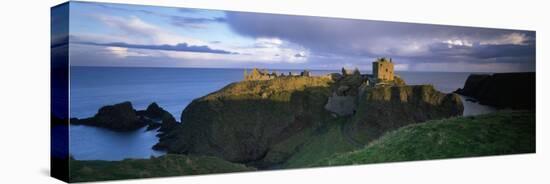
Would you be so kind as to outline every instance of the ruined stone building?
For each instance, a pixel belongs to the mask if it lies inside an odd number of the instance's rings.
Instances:
[[[288,72],[288,76],[283,73],[278,74],[277,72],[273,72],[269,73],[270,72],[265,69],[261,70],[254,67],[250,73],[245,69],[244,72],[244,80],[267,80],[274,79],[280,77],[311,77],[311,72],[307,70],[303,70],[299,75],[296,75],[291,72]]]
[[[300,76],[305,77],[310,77],[311,74],[310,73],[308,70],[305,70],[301,72],[300,75]]]
[[[343,68],[341,69],[342,73],[343,76],[352,75],[356,75],[356,74],[360,75],[359,69],[357,68],[353,69],[355,70],[350,70]]]
[[[394,65],[391,59],[383,58],[378,58],[372,65],[373,75],[377,80],[382,81],[393,81],[394,79]]]
[[[263,69],[265,70],[262,71],[256,68],[254,68],[249,74],[245,68],[244,75],[244,80],[268,80],[273,79],[277,77],[277,74],[274,72],[270,74],[267,70]]]

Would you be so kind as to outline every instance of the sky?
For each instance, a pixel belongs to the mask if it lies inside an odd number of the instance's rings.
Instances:
[[[302,69],[315,70],[319,69],[336,70],[343,67],[370,70],[372,61],[380,57],[391,57],[398,71],[486,72],[516,72],[535,71],[535,31],[465,27],[332,18],[209,10],[85,2],[70,2],[69,39],[71,66],[166,67],[237,68]]]

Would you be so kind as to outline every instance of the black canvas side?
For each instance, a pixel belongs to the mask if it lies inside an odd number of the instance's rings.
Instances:
[[[69,182],[69,140],[69,54],[69,45],[68,41],[69,29],[69,2],[51,8],[51,59],[51,66],[50,70],[51,82],[51,119],[50,123],[51,137],[51,163],[51,176],[65,182]]]

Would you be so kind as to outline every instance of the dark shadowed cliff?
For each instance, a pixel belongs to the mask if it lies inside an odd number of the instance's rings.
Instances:
[[[182,112],[182,125],[175,127],[162,136],[155,149],[166,150],[171,153],[207,155],[217,156],[232,162],[249,163],[259,167],[271,167],[276,163],[281,163],[288,159],[300,160],[292,157],[312,145],[322,145],[317,140],[309,137],[321,137],[325,134],[335,134],[327,138],[340,139],[356,144],[353,138],[362,144],[384,132],[409,124],[429,120],[461,115],[463,107],[458,95],[449,95],[438,92],[430,86],[382,86],[361,88],[361,80],[357,80],[358,84],[346,84],[345,94],[352,94],[353,103],[357,103],[358,109],[349,116],[336,116],[324,108],[331,96],[343,85],[337,86],[340,82],[324,77],[283,77],[270,80],[258,81],[244,81],[231,84],[218,91],[195,100]],[[360,134],[367,134],[368,139],[362,139]],[[344,78],[339,80],[348,81]]]
[[[146,110],[135,110],[130,102],[123,102],[117,104],[104,106],[100,108],[96,114],[92,117],[82,119],[74,118],[70,118],[70,123],[74,125],[84,125],[100,127],[116,131],[130,131],[135,130],[147,125],[148,126],[147,130],[152,130],[161,127],[159,131],[163,131],[172,127],[177,123],[172,115],[160,107],[154,102],[148,106]]]
[[[490,75],[476,74],[470,75],[465,83],[464,88],[456,90],[456,93],[466,96],[472,97],[479,101],[481,104],[493,106],[499,108],[526,109],[535,110],[536,86],[535,88],[536,80],[535,81],[536,75],[533,71],[529,73],[498,73]]]
[[[329,93],[329,86],[330,80],[322,78],[296,77],[288,77],[290,78],[261,81],[245,81],[231,84],[216,92],[195,100],[185,108],[182,114],[183,125],[179,128],[162,136],[160,142],[154,148],[165,149],[169,152],[177,153],[202,154],[218,156],[233,162],[248,162],[258,160],[264,157],[270,149],[270,146],[289,137],[305,128],[322,123],[324,111],[323,106]]]
[[[433,86],[429,85],[418,85],[416,86],[401,86],[369,88],[364,92],[360,98],[357,110],[357,114],[352,118],[350,132],[356,140],[363,143],[367,143],[377,138],[386,132],[410,124],[422,122],[433,119],[439,119],[456,116],[461,116],[464,109],[462,102],[459,96],[453,93],[449,94],[445,94],[435,90]]]

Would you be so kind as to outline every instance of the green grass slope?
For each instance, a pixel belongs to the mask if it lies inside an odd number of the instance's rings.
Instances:
[[[338,153],[345,153],[361,148],[354,145],[347,140],[343,134],[342,129],[343,124],[348,120],[344,118],[339,118],[325,127],[325,128],[321,130],[304,132],[306,134],[305,139],[300,141],[302,143],[295,148],[292,155],[281,165],[281,168],[297,168],[306,167],[312,163],[314,163],[321,159],[325,158]],[[288,144],[293,142],[292,138],[275,146],[274,149],[283,148],[293,148]]]
[[[388,133],[364,148],[356,151],[341,154],[337,154],[322,160],[312,166],[320,166],[345,165],[420,160],[466,157],[510,154],[529,153],[535,153],[535,112],[516,112],[504,111],[485,115],[466,117],[462,117],[430,121],[419,124],[410,125]]]
[[[256,169],[247,167],[241,164],[237,164],[225,161],[217,157],[201,156],[193,156],[168,154],[164,156],[147,159],[128,159],[120,161],[86,161],[70,160],[70,182],[77,182],[110,180],[144,178],[155,177],[177,176],[202,174],[221,173],[244,171],[251,171]]]

